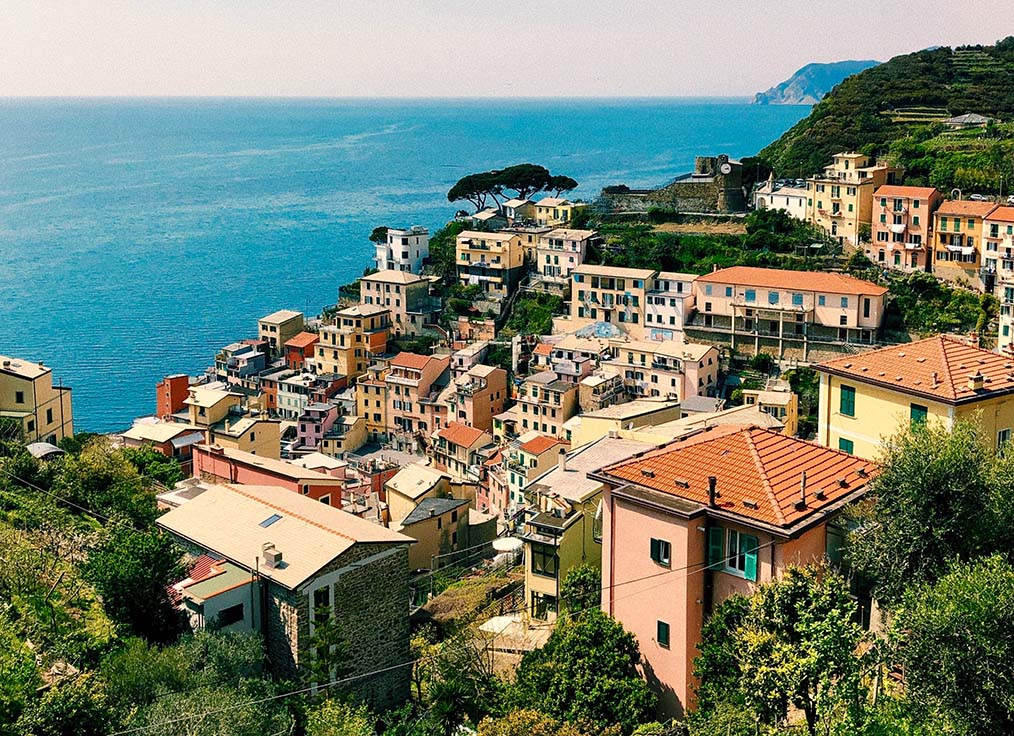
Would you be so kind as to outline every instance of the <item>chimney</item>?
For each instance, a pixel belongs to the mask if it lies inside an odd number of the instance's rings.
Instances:
[[[932,372],[932,387],[935,387],[934,388],[938,385],[939,379],[939,375],[937,371]]]
[[[567,457],[565,448],[561,448],[559,452],[558,459],[558,467],[561,472],[567,472]]]
[[[800,498],[796,505],[796,509],[805,509],[807,504],[806,493],[806,483],[807,479],[805,470],[803,470],[801,474],[800,487]]]
[[[976,373],[968,377],[968,388],[974,391],[980,391],[984,389],[984,384],[985,378],[978,369]]]
[[[709,507],[713,508],[717,508],[717,499],[721,497],[717,490],[717,480],[716,476],[709,476],[708,481],[709,491]]]
[[[273,543],[267,542],[262,544],[262,556],[264,564],[267,568],[274,569],[278,567],[282,561],[282,553],[276,549]]]

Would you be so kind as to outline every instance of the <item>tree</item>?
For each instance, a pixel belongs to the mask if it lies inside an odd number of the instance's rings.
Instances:
[[[182,551],[168,536],[159,531],[140,532],[126,526],[116,525],[107,531],[106,537],[90,555],[83,568],[83,576],[94,585],[110,618],[127,632],[142,637],[151,642],[164,643],[175,641],[185,627],[181,614],[173,607],[167,592],[169,586],[186,577],[186,567],[181,563]]]
[[[582,564],[575,566],[568,570],[563,579],[561,587],[561,598],[568,612],[578,613],[596,608],[600,605],[602,584],[600,568],[596,565]]]
[[[831,722],[856,722],[862,693],[863,660],[858,653],[867,636],[854,620],[855,608],[846,581],[823,565],[800,568],[790,567],[781,579],[764,584],[750,598],[745,611],[738,602],[719,610],[721,619],[703,630],[702,655],[695,663],[696,673],[701,679],[702,708],[724,702],[736,707],[741,702],[757,714],[760,721],[773,726],[786,722],[790,705],[803,711],[810,736],[816,735],[820,724],[826,733]],[[731,696],[722,697],[722,687],[728,688]]]
[[[39,683],[39,679],[33,654],[15,634],[6,615],[0,617],[0,733],[7,734],[6,725],[15,722]]]
[[[374,243],[378,244],[386,242],[389,229],[389,226],[378,226],[373,229],[369,237],[369,240]]]
[[[478,725],[478,736],[582,736],[582,732],[575,725],[563,722],[552,716],[533,709],[522,709],[512,711],[499,718],[486,717]]]
[[[445,736],[452,736],[466,721],[474,726],[490,714],[497,712],[502,699],[501,684],[494,673],[492,659],[483,643],[473,638],[467,630],[446,639],[431,661],[427,691],[431,716],[443,726]]]
[[[112,447],[108,440],[103,438],[89,441],[78,454],[65,456],[60,463],[59,470],[53,482],[54,492],[89,510],[105,516],[120,517],[137,526],[148,526],[153,522],[157,514],[155,498],[147,483],[123,451]]]
[[[308,681],[323,685],[346,676],[351,672],[349,665],[349,649],[348,644],[341,631],[341,625],[333,614],[330,606],[320,606],[314,612],[314,632],[310,641],[310,647],[314,654],[308,669]],[[326,698],[331,696],[331,688],[323,690]]]
[[[564,175],[551,176],[545,190],[554,192],[554,196],[559,197],[562,193],[574,190],[578,187],[578,182],[572,178]]]
[[[993,452],[982,436],[978,424],[959,422],[951,432],[943,426],[919,424],[898,433],[889,442],[883,458],[881,472],[870,484],[869,499],[854,509],[856,530],[849,535],[848,558],[855,569],[873,580],[876,597],[887,605],[898,603],[909,586],[923,582],[932,582],[945,573],[952,559],[967,560],[990,551],[996,544],[997,511],[991,486]]]
[[[448,192],[447,196],[448,202],[467,201],[474,205],[476,212],[485,209],[489,198],[494,197],[499,190],[498,172],[486,172],[466,175],[457,181]]]
[[[513,191],[518,199],[525,199],[536,192],[552,189],[553,178],[545,167],[529,163],[510,166],[498,172],[490,172],[495,174],[495,180],[499,189]]]
[[[149,443],[139,448],[129,447],[121,448],[124,456],[138,471],[143,476],[149,478],[166,487],[171,488],[185,477],[178,461],[159,452]]]
[[[375,730],[376,718],[367,706],[352,704],[342,700],[328,699],[311,708],[307,713],[306,736],[374,736]]]
[[[52,688],[25,710],[16,725],[17,732],[23,736],[104,736],[117,726],[114,715],[106,700],[104,691],[97,679],[90,675],[83,675]]]
[[[699,654],[694,662],[694,669],[700,683],[696,689],[696,696],[699,713],[708,713],[722,703],[730,702],[739,705],[743,704],[744,698],[739,689],[740,670],[739,665],[739,642],[733,635],[741,627],[750,607],[749,598],[735,594],[721,602],[716,606],[702,627],[701,640],[698,646]]]
[[[597,609],[591,609],[575,620],[561,618],[543,648],[526,653],[518,668],[513,697],[517,708],[532,708],[553,714],[565,721],[600,729],[617,724],[628,735],[638,724],[648,720],[656,701],[638,670],[641,656],[635,637],[613,619]]]
[[[1014,569],[1006,559],[998,555],[968,563],[957,563],[939,580],[916,587],[907,593],[898,615],[895,628],[900,640],[900,657],[904,668],[908,696],[922,706],[939,722],[941,716],[954,725],[960,733],[983,736],[1014,732],[1014,599]]]

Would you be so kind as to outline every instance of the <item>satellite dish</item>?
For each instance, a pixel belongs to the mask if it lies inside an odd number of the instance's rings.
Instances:
[[[721,173],[727,175],[731,173],[732,169],[732,165],[726,162],[721,164],[720,169]]]

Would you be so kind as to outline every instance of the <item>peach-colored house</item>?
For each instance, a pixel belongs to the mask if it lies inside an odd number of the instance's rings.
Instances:
[[[878,469],[873,462],[765,429],[728,425],[708,428],[656,450],[588,475],[606,483],[602,507],[602,608],[636,636],[644,659],[644,675],[660,697],[660,707],[666,714],[679,715],[693,708],[693,660],[697,656],[702,624],[716,604],[736,593],[749,594],[757,585],[775,578],[790,564],[803,564],[826,556],[836,562],[845,531],[835,523],[835,513],[846,503],[861,497]]]
[[[729,334],[733,348],[757,343],[761,338],[776,339],[780,353],[787,344],[802,345],[804,354],[811,343],[874,342],[885,313],[886,287],[841,273],[800,271],[740,266],[733,266],[698,277],[694,283],[695,312],[687,327]]]
[[[451,419],[486,432],[492,432],[493,416],[502,412],[508,395],[507,374],[505,369],[479,364],[473,366],[453,380],[443,394],[448,407],[448,415]]]
[[[928,271],[932,268],[933,239],[932,235],[933,215],[942,202],[942,195],[934,188],[891,185],[883,185],[873,193],[871,236],[872,241],[867,254],[879,264],[905,271]]]
[[[390,360],[388,372],[384,378],[387,389],[387,401],[386,414],[390,423],[388,429],[397,445],[404,447],[414,447],[417,440],[428,438],[433,431],[447,424],[448,418],[448,406],[440,401],[440,394],[450,383],[450,356],[426,356],[403,351]]]

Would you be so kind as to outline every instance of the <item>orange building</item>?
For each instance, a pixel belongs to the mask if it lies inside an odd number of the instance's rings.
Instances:
[[[164,420],[183,410],[185,406],[184,401],[189,398],[189,376],[182,374],[175,374],[166,377],[156,385],[156,416]]]
[[[301,332],[284,343],[284,356],[286,365],[290,370],[302,371],[306,365],[306,361],[313,358],[316,345],[319,341],[319,335],[309,332]]]
[[[934,214],[942,202],[942,197],[935,188],[886,185],[878,188],[873,195],[871,235],[874,260],[880,264],[905,271],[929,271],[932,266],[932,255],[934,247],[932,235]]]

